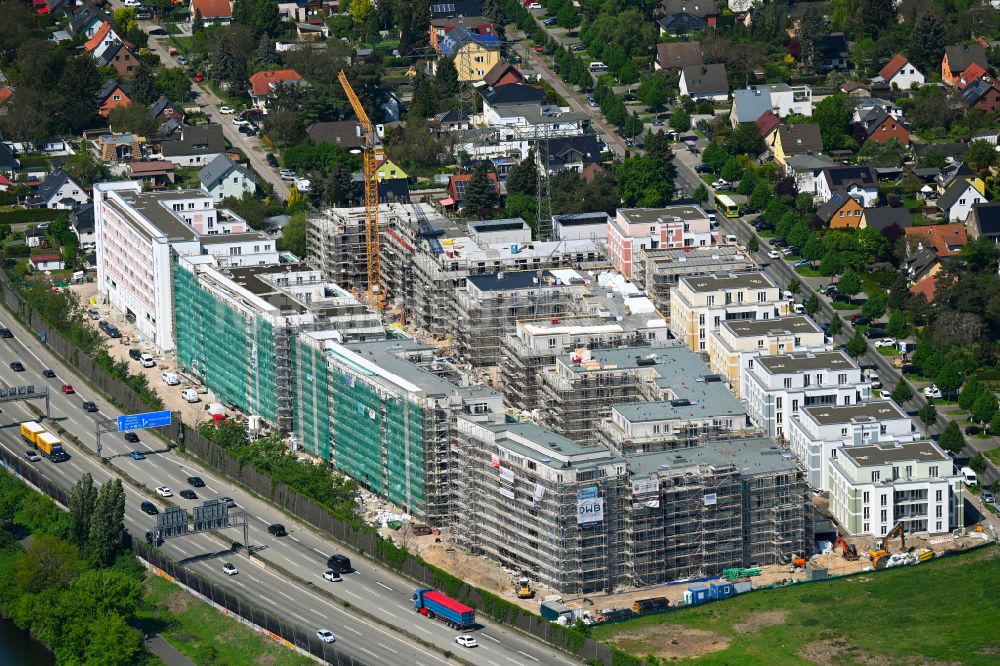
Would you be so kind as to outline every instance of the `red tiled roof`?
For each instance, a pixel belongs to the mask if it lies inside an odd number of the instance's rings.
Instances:
[[[30,260],[33,262],[40,262],[57,261],[61,260],[60,255],[56,254],[49,254],[45,255],[30,256]]]
[[[763,113],[756,121],[754,121],[762,136],[768,136],[780,123],[780,119],[773,111],[769,110]]]
[[[208,19],[221,18],[232,18],[232,5],[229,0],[193,0],[193,11],[200,12],[202,18]]]
[[[949,249],[955,247],[964,247],[968,242],[968,236],[965,226],[960,223],[952,223],[948,224],[911,227],[903,230],[907,237],[920,238],[933,248],[939,257],[953,256],[958,254],[958,250]]]
[[[13,89],[8,85],[4,85],[0,90],[0,103],[5,103],[13,94]]]
[[[84,46],[84,52],[91,53],[100,45],[111,30],[111,24],[105,21],[91,39],[86,42]]]
[[[887,82],[891,80],[893,76],[898,73],[900,69],[908,63],[908,60],[900,54],[896,54],[882,69],[879,73],[883,80]]]
[[[256,73],[249,77],[252,93],[256,97],[264,97],[268,95],[271,89],[271,83],[281,83],[289,81],[301,81],[302,77],[295,71],[290,69],[284,70],[275,70],[260,72]]]
[[[973,63],[961,73],[959,80],[959,86],[963,88],[987,75],[988,77],[988,72],[983,67],[977,63]]]

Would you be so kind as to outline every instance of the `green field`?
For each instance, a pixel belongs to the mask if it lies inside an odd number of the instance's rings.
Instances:
[[[1000,548],[995,545],[980,550],[911,567],[826,582],[755,592],[727,601],[594,628],[592,636],[640,657],[657,656],[648,663],[680,663],[748,665],[803,664],[997,664],[1000,660],[1000,604],[994,588],[1000,577]]]

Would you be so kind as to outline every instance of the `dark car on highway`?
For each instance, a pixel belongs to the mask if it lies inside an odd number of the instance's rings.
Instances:
[[[44,369],[42,372],[43,377],[48,378],[54,378],[57,376],[56,375],[54,371],[50,369]]]
[[[25,369],[22,363],[18,361],[14,361],[10,363],[10,367],[13,371],[18,372],[23,372]]]
[[[140,509],[145,513],[149,515],[157,515],[159,512],[158,508],[151,502],[147,501],[143,501],[140,505]]]
[[[126,432],[123,436],[126,441],[130,443],[135,443],[139,442],[139,437],[135,433],[131,432]]]
[[[95,402],[89,401],[85,401],[81,404],[84,411],[91,412],[95,412],[99,410]]]
[[[180,491],[179,495],[183,498],[192,500],[197,498],[196,494],[193,490],[185,489]]]
[[[195,476],[187,477],[187,482],[192,486],[198,488],[205,486],[205,482],[199,477]]]
[[[9,338],[13,338],[14,336],[12,332],[9,328],[0,328],[0,337],[7,339]]]
[[[282,524],[271,524],[268,528],[268,532],[272,535],[278,537],[282,537],[287,535],[287,532],[285,528]]]

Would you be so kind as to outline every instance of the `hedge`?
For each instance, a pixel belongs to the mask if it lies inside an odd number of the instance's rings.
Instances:
[[[0,211],[0,224],[6,224],[10,225],[29,222],[39,222],[52,221],[61,217],[68,215],[68,211],[59,209],[34,208],[32,209],[16,209]]]

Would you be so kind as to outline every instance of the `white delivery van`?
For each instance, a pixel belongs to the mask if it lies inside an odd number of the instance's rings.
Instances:
[[[608,71],[608,67],[605,63],[598,61],[592,61],[589,65],[589,71],[593,73],[604,72]]]
[[[725,237],[725,240],[726,244],[734,245],[737,244],[737,237],[734,235],[730,234]]]
[[[966,486],[977,486],[978,482],[976,472],[969,467],[966,466],[961,468],[960,473]]]
[[[155,367],[156,363],[153,357],[149,353],[145,353],[140,356],[141,363],[143,367],[150,368]]]
[[[176,374],[168,372],[162,374],[162,379],[164,383],[170,386],[174,386],[179,384],[179,380]]]
[[[196,403],[200,401],[200,399],[197,390],[192,388],[190,389],[186,389],[182,392],[182,396],[185,401],[189,403]]]

